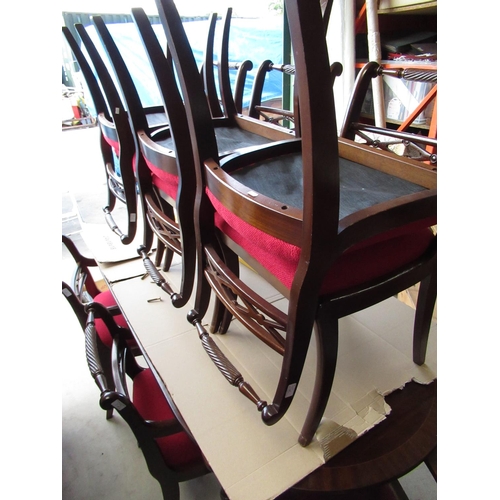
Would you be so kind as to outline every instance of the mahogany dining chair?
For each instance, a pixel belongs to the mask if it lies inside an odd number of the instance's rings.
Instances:
[[[269,72],[276,71],[288,76],[293,80],[295,73],[295,66],[292,64],[276,64],[272,61],[268,59],[263,61],[257,69],[252,87],[250,102],[248,112],[248,116],[258,119],[262,119],[267,122],[283,126],[292,129],[297,137],[300,136],[300,121],[299,117],[298,95],[293,84],[293,109],[289,110],[262,103],[262,99],[266,77]],[[320,2],[323,19],[323,27],[325,34],[327,33],[333,4],[333,0],[325,0]],[[337,77],[341,76],[343,69],[341,62],[333,62],[330,67],[331,71],[332,85],[333,86]]]
[[[110,290],[106,288],[102,289],[98,287],[91,270],[92,268],[97,269],[97,262],[92,258],[84,256],[70,237],[62,234],[62,243],[72,257],[74,264],[71,280],[67,283],[62,280],[62,294],[70,305],[82,328],[84,331],[87,319],[86,304],[93,302],[106,309],[113,318],[113,323],[121,327],[127,327],[127,323]],[[112,344],[112,338],[108,324],[101,319],[95,319],[95,326],[97,337],[97,347],[103,359],[103,364],[109,377],[111,370],[109,360]],[[137,354],[139,348],[131,335],[126,338],[132,350]],[[107,413],[108,420],[112,415],[111,408]]]
[[[205,460],[199,446],[186,428],[181,416],[170,397],[163,393],[151,369],[140,366],[125,339],[131,332],[127,329],[118,326],[108,312],[96,303],[91,302],[85,306],[88,317],[85,329],[85,342],[87,362],[91,374],[100,391],[99,405],[108,412],[115,409],[125,421],[133,433],[142,452],[149,471],[160,485],[164,500],[180,499],[179,483],[211,473],[211,469]],[[111,377],[104,367],[102,354],[98,348],[98,336],[95,323],[98,317],[109,325],[113,340],[110,356]],[[115,453],[121,453],[118,448]],[[130,388],[127,380],[131,381]]]
[[[209,26],[204,61],[200,70],[212,115],[219,118],[234,113],[242,113],[242,104],[248,72],[253,69],[253,63],[247,59],[239,62],[229,61],[228,51],[230,26],[232,14],[232,8],[228,8],[224,18],[219,57],[215,58],[214,50],[216,26],[218,19],[217,13],[212,13],[209,20]],[[233,92],[231,88],[229,75],[231,70],[237,72]],[[218,85],[215,76],[216,72],[218,76]]]
[[[88,60],[82,49],[67,27],[61,28],[81,69],[90,91],[96,109],[98,121],[101,133],[100,139],[108,190],[108,198],[107,203],[103,208],[105,219],[110,228],[119,236],[122,244],[130,244],[135,239],[139,218],[135,178],[133,174],[133,152],[127,146],[129,139],[123,126],[126,115],[118,116],[116,110],[124,109],[119,95],[112,79],[94,44],[82,24],[74,25],[88,54]],[[144,108],[143,112],[147,118],[149,126],[152,130],[160,129],[166,126],[166,117],[162,107],[151,106]],[[117,200],[121,201],[126,207],[126,219],[122,228],[118,223],[113,215]]]
[[[381,127],[375,126],[362,116],[363,106],[374,78],[387,78],[402,82],[412,82],[416,84],[437,84],[437,71],[432,69],[392,68],[385,68],[377,62],[371,61],[364,65],[358,74],[346,112],[340,133],[341,137],[362,142],[371,146],[392,152],[402,150],[401,155],[427,164],[432,169],[437,169],[437,138],[430,133],[414,132],[409,131],[410,127],[425,107],[435,100],[437,93],[437,85],[433,86],[424,98],[421,104],[417,107],[420,111],[414,110],[406,120],[398,126],[388,127],[390,126]],[[410,95],[409,89],[406,94]]]
[[[195,76],[197,68],[175,4],[170,0],[156,0],[185,101],[186,118],[192,141],[192,154],[198,183],[195,211],[198,257],[198,285],[195,307],[189,315],[210,355],[226,378],[255,402],[266,424],[272,425],[283,417],[291,403],[299,382],[313,329],[316,335],[318,360],[316,380],[309,409],[298,441],[303,445],[311,443],[329,398],[335,372],[338,342],[338,319],[388,298],[416,283],[421,283],[414,330],[414,362],[424,363],[429,328],[436,296],[436,237],[430,228],[436,221],[437,190],[434,173],[422,168],[416,163],[346,141],[337,140],[334,106],[327,49],[319,3],[302,0],[285,0],[296,65],[302,136],[300,140],[285,141],[252,151],[220,158],[213,123],[201,84]],[[231,363],[217,351],[217,347],[201,323],[207,307],[211,288],[224,306],[254,334],[284,357],[273,402],[269,404],[251,390]],[[284,313],[262,298],[238,277],[238,255],[289,299],[288,312]]]
[[[189,199],[194,196],[194,179],[184,175],[182,185],[178,181],[178,175],[176,159],[178,148],[174,147],[170,127],[153,136],[145,127],[145,118],[139,100],[138,95],[124,61],[101,16],[93,16],[93,21],[111,64],[128,111],[129,126],[135,146],[135,170],[139,183],[139,192],[148,226],[158,238],[159,246],[155,264],[150,259],[148,253],[151,247],[151,239],[139,247],[139,252],[143,259],[145,267],[157,284],[170,295],[172,303],[177,307],[182,307],[189,298],[193,285],[195,262],[195,254],[193,219],[189,212],[193,204]],[[225,155],[238,148],[256,146],[271,141],[267,138],[232,125],[233,118],[225,115],[221,117],[213,117],[221,134],[220,141],[225,149]],[[167,250],[163,270],[168,270],[174,252],[182,256],[182,277],[180,289],[175,291],[156,268],[163,249],[162,244]],[[152,28],[148,17],[144,13],[144,23],[150,31],[150,43],[145,46],[147,52],[150,45],[154,44],[158,52],[152,61],[152,67],[156,73],[161,73],[161,66],[167,64],[164,49],[160,47],[158,39]],[[170,91],[156,75],[158,86],[162,96],[168,95]],[[211,22],[208,37],[207,47],[213,44],[214,30]],[[214,68],[207,57],[201,73],[207,75],[208,67]],[[288,134],[268,128],[264,128],[289,139]],[[210,96],[206,96],[207,103],[214,101]],[[262,127],[255,127],[259,132]],[[226,112],[229,107],[224,104]],[[207,81],[206,75],[203,81]]]

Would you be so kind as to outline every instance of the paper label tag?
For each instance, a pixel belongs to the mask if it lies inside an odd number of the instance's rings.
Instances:
[[[293,396],[294,395],[297,384],[296,383],[294,384],[290,384],[287,389],[285,396],[285,398],[288,398]]]
[[[120,401],[119,400],[115,400],[112,404],[112,406],[118,410],[122,410],[126,405]]]

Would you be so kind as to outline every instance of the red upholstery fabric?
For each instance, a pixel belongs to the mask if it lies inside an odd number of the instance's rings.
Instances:
[[[99,337],[104,344],[111,349],[112,343],[112,338],[110,332],[105,324],[102,319],[96,318],[95,323],[97,333]],[[93,298],[93,300],[108,308],[109,307],[117,305],[115,300],[110,291],[109,290],[100,293]],[[123,315],[120,314],[113,317],[118,326],[129,328]]]
[[[175,418],[171,409],[152,373],[150,369],[145,369],[140,374],[136,375],[133,381],[133,403],[141,415],[146,420],[161,421]],[[184,432],[180,432],[169,436],[157,439],[157,442],[167,465],[173,469],[181,469],[195,463],[199,463],[202,459],[202,454],[197,444],[191,440],[189,436]]]
[[[162,191],[169,195],[174,201],[177,197],[178,185],[178,176],[172,174],[164,171],[156,166],[145,157],[145,161],[152,174],[152,181],[155,186]]]
[[[119,157],[120,149],[120,147],[119,142],[113,140],[109,137],[104,134],[103,135],[103,136],[105,140],[113,149],[117,157]]]
[[[321,291],[324,295],[341,291],[379,277],[416,259],[427,249],[433,237],[432,232],[428,227],[433,221],[425,221],[402,231],[396,231],[361,242],[348,250],[336,261],[325,277]],[[270,272],[280,280],[287,288],[291,287],[300,256],[300,248],[271,236],[243,221],[223,206],[208,190],[207,192],[216,210],[215,222],[216,226],[263,265]]]

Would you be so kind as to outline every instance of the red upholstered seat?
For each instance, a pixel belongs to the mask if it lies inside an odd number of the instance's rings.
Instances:
[[[96,330],[99,337],[103,344],[110,348],[111,348],[112,344],[112,338],[110,333],[107,327],[102,319],[96,318],[95,320]],[[99,303],[107,308],[113,307],[117,305],[115,300],[110,291],[108,290],[97,294],[93,299],[95,302]],[[114,315],[114,320],[118,326],[128,328],[127,322],[122,314]]]
[[[429,228],[435,221],[425,221],[414,226],[407,226],[402,230],[385,233],[385,235],[363,241],[347,250],[334,264],[325,278],[321,291],[322,295],[339,292],[379,277],[415,260],[426,251],[433,239],[433,233]],[[301,250],[296,246],[271,236],[242,220],[224,206],[207,190],[209,196],[216,210],[215,217],[215,225],[259,262],[290,290],[298,264]]]
[[[170,196],[174,201],[177,197],[178,187],[179,181],[177,176],[167,172],[162,169],[157,167],[150,161],[145,157],[144,158],[146,163],[148,167],[152,174],[152,182],[156,187]]]
[[[105,135],[103,135],[103,136],[105,140],[113,149],[117,157],[121,156],[120,155],[120,145],[118,141],[113,140],[109,137]]]
[[[100,303],[93,301],[84,306],[70,288],[63,282],[62,286],[63,294],[73,307],[78,317],[85,336],[85,351],[89,370],[100,392],[99,404],[106,413],[107,419],[111,418],[115,409],[129,426],[146,461],[149,472],[159,483],[165,500],[179,500],[179,483],[210,473],[210,471],[199,448],[184,429],[182,421],[177,420],[176,413],[170,406],[151,370],[139,365],[136,358],[139,353],[137,346],[131,344],[132,332],[127,328],[118,327],[123,316],[114,316],[104,305],[113,305],[114,301],[109,292],[100,293],[97,297]],[[113,340],[110,350],[97,341],[99,320],[106,325]],[[120,446],[115,451],[121,453]]]
[[[175,200],[177,198],[178,184],[178,177],[159,168],[146,158],[144,158],[146,163],[152,174],[152,182],[155,186]],[[120,146],[118,142],[113,140],[109,136],[104,136],[106,141],[113,149],[117,157],[119,157],[120,151]],[[135,167],[135,154],[132,163]]]
[[[437,208],[436,175],[415,162],[345,140],[337,140],[336,113],[331,84],[332,76],[320,1],[285,0],[294,55],[296,94],[294,98],[300,130],[294,140],[270,134],[271,142],[262,147],[245,149],[226,156],[218,138],[218,130],[199,79],[199,69],[178,11],[173,0],[158,0],[157,5],[174,65],[164,64],[162,55],[150,59],[162,62],[158,72],[164,74],[174,92],[164,92],[164,100],[170,120],[170,131],[174,140],[181,187],[194,179],[197,183],[195,196],[190,198],[193,207],[198,279],[195,303],[187,318],[196,327],[206,351],[226,378],[256,405],[267,425],[275,425],[290,408],[306,362],[313,331],[316,337],[317,362],[314,386],[310,394],[310,403],[298,441],[305,447],[312,442],[330,398],[339,352],[339,319],[369,307],[419,283],[419,296],[414,325],[413,360],[420,365],[424,363],[430,326],[437,293],[436,283],[437,241],[429,227],[435,223]],[[233,316],[260,340],[283,356],[280,374],[271,403],[251,389],[228,357],[217,348],[202,323],[213,291],[223,307],[217,306],[209,330],[213,333],[227,333]],[[244,259],[289,301],[286,312],[262,295],[239,271],[239,258]],[[258,120],[246,123],[248,132],[260,129]],[[169,99],[179,87],[182,99]]]
[[[165,420],[176,419],[150,369],[145,369],[133,378],[133,402],[142,417],[146,420],[160,421]],[[185,432],[180,432],[169,436],[160,438],[156,440],[166,463],[170,467],[175,470],[181,470],[203,460],[201,451]]]

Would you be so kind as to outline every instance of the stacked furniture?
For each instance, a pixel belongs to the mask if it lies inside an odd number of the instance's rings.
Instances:
[[[155,0],[167,41],[166,52],[161,46],[143,9],[132,9],[132,15],[158,85],[168,126],[151,128],[125,64],[103,20],[97,15],[93,20],[118,82],[108,96],[105,71],[82,25],[77,27],[103,85],[119,139],[119,153],[129,158],[131,178],[143,206],[147,230],[139,252],[152,279],[169,295],[175,308],[186,306],[194,291],[194,299],[186,320],[194,325],[205,350],[226,380],[256,405],[266,426],[274,426],[289,411],[302,375],[313,332],[316,338],[317,363],[310,404],[297,441],[305,448],[312,442],[330,397],[337,364],[340,319],[385,300],[420,282],[413,334],[413,361],[420,366],[425,362],[428,338],[437,292],[437,238],[432,229],[437,220],[436,172],[419,163],[353,140],[353,133],[362,131],[356,115],[360,100],[356,98],[341,135],[337,131],[332,85],[337,66],[330,66],[326,42],[324,13],[319,2],[284,0],[293,45],[295,88],[295,132],[253,116],[243,116],[229,85],[228,45],[231,10],[226,16],[218,65],[221,101],[213,93],[213,37],[215,21],[212,17],[204,66],[200,73],[174,0]],[[155,434],[144,437],[136,428],[148,427],[147,416],[131,407],[124,383],[126,373],[135,381],[144,372],[134,361],[126,335],[112,326],[112,371],[105,369],[95,346],[99,335],[89,319],[87,352],[90,369],[101,391],[101,405],[106,408],[127,406],[123,413],[139,439],[157,439]],[[283,359],[272,402],[261,397],[243,377],[234,360],[220,350],[212,334],[226,333],[233,318]],[[239,276],[242,260],[288,300],[287,310],[279,309]],[[160,258],[153,263],[149,258],[154,234],[159,241],[159,256],[167,249],[163,270],[168,270],[174,252],[181,255],[183,272],[180,290],[174,290],[159,271]],[[207,331],[204,321],[212,297],[216,297],[213,317]],[[159,396],[154,396],[177,417],[174,428],[185,433],[173,408]],[[105,317],[108,313],[90,304],[84,311]],[[210,470],[198,460],[195,475]],[[162,472],[155,472],[151,472],[161,483]],[[244,75],[249,65],[242,64],[240,68]],[[145,457],[150,445],[144,444]]]

